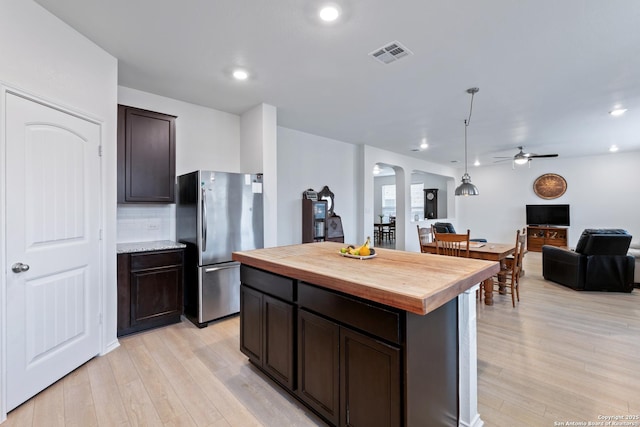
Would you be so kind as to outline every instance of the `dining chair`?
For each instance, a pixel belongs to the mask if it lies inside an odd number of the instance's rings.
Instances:
[[[395,216],[389,216],[389,223],[385,225],[383,225],[382,230],[382,238],[383,240],[388,239],[386,240],[391,241],[395,240]]]
[[[526,233],[521,233],[521,231],[517,229],[515,249],[513,256],[513,260],[510,264],[510,268],[502,271],[498,274],[504,276],[504,281],[499,280],[494,280],[494,286],[505,286],[506,293],[511,293],[512,305],[515,309],[516,300],[520,302],[519,291],[519,286],[520,274],[522,270],[523,259],[525,250],[526,240]]]
[[[510,271],[512,267],[512,263],[514,262],[514,256],[513,254],[504,259],[505,260],[506,270]],[[522,231],[521,232],[521,236],[525,236],[525,240],[526,242],[526,233],[527,235],[526,227],[523,227]],[[523,248],[523,252],[522,256],[524,261],[524,255],[525,257],[527,251],[526,247],[526,243],[525,243],[525,247]],[[524,275],[524,269],[522,266],[519,273],[520,278]]]
[[[462,257],[469,257],[469,241],[470,232],[468,229],[466,234],[446,233],[440,233],[434,230],[433,234],[436,245],[436,252],[438,255],[442,255]]]
[[[417,228],[421,253],[428,253],[426,249],[425,250],[423,245],[429,244],[431,240],[431,231],[429,228],[417,226]]]
[[[459,234],[446,232],[442,233],[438,232],[432,224],[431,229],[431,233],[436,244],[436,254],[441,255],[463,257],[469,258],[470,232],[468,229],[466,234]],[[476,299],[482,300],[482,285],[476,292]]]

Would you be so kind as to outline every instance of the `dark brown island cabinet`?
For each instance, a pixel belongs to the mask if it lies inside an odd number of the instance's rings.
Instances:
[[[406,425],[421,425],[426,426],[457,425],[457,355],[456,324],[457,308],[455,300],[427,316],[419,316],[316,286],[312,284],[243,265],[241,271],[240,348],[250,361],[333,426],[391,427]],[[415,375],[429,381],[408,383],[404,375]],[[406,413],[403,404],[416,404]],[[405,420],[410,419],[419,423],[406,424]]]
[[[375,427],[398,427],[481,426],[482,422],[477,411],[477,378],[475,292],[478,284],[498,273],[499,263],[454,257],[442,257],[380,248],[373,259],[351,259],[340,254],[341,243],[318,242],[236,252],[232,259],[241,263],[240,349],[258,369],[332,426]]]
[[[140,109],[119,104],[118,112],[117,151],[118,203],[175,203],[175,154],[176,150],[175,139],[175,116]]]
[[[133,253],[122,253],[117,255],[117,278],[118,314],[117,335],[121,336],[157,327],[180,322],[183,309],[183,249],[172,249]]]

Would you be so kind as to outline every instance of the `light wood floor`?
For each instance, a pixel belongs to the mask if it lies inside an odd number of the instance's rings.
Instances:
[[[479,411],[486,426],[552,426],[569,421],[599,421],[598,416],[640,414],[640,289],[630,293],[581,293],[541,280],[540,254],[530,252],[526,257],[520,304],[513,310],[509,296],[495,295],[495,306],[478,305],[478,391]],[[239,321],[236,317],[215,323],[201,330],[187,322],[123,338],[120,347],[107,355],[92,360],[10,413],[4,426],[133,426],[137,425],[158,426],[321,426],[325,425],[258,373],[238,350]]]

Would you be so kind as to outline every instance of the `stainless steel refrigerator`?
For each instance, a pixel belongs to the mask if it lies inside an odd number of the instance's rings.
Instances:
[[[239,263],[231,261],[232,252],[263,247],[263,207],[262,174],[246,174],[206,171],[195,171],[178,177],[178,193],[176,209],[176,230],[177,240],[186,244],[184,293],[185,315],[195,324],[200,327],[206,326],[208,322],[239,312],[239,298],[240,288]]]

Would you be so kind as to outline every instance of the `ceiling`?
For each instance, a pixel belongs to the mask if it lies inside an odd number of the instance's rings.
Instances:
[[[364,144],[442,164],[464,164],[464,121],[469,114],[471,96],[465,91],[472,86],[481,88],[474,98],[472,119],[468,129],[469,165],[477,159],[484,165],[493,165],[494,156],[514,156],[522,144],[525,152],[554,153],[567,157],[608,153],[609,145],[616,144],[622,153],[640,148],[640,2],[633,0],[449,0],[335,0],[343,14],[331,25],[317,19],[318,8],[325,2],[313,0],[190,0],[184,3],[173,0],[35,0],[44,7],[117,58],[120,85],[236,114],[263,102],[278,107],[278,125],[355,144]],[[379,63],[369,53],[396,40],[413,54],[388,64]],[[243,83],[230,78],[234,68],[243,66],[251,75]],[[618,105],[628,109],[625,115],[614,118],[607,113]],[[423,138],[427,138],[428,150],[417,150]],[[534,162],[554,162],[545,158]]]

